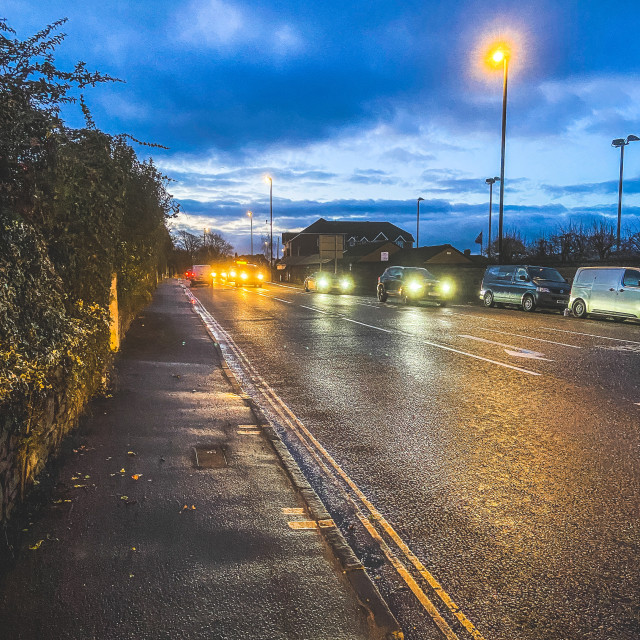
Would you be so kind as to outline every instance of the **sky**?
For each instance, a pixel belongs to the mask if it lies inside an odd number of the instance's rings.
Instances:
[[[150,156],[171,181],[168,189],[182,205],[182,213],[171,222],[172,229],[201,234],[205,228],[223,235],[240,254],[250,251],[249,209],[253,212],[254,251],[269,228],[269,187],[264,175],[273,176],[273,235],[300,230],[318,219],[390,221],[416,236],[417,197],[425,198],[420,204],[420,245],[450,243],[459,249],[480,250],[474,240],[482,230],[486,245],[489,213],[489,189],[484,179],[500,175],[503,68],[489,68],[484,61],[493,41],[507,42],[510,48],[504,195],[504,229],[530,240],[576,225],[616,224],[620,150],[611,147],[611,139],[640,134],[640,15],[636,0],[611,2],[591,0],[444,1],[226,0],[102,0],[3,0],[0,13],[23,40],[57,19],[69,18],[61,30],[67,36],[54,55],[58,66],[69,70],[76,61],[125,81],[86,90],[85,97],[98,127],[112,134],[126,133],[169,149],[137,148],[141,158]],[[640,231],[640,142],[625,147],[622,233]],[[64,110],[69,126],[83,126],[79,105]],[[494,189],[493,233],[497,233],[499,184]]]

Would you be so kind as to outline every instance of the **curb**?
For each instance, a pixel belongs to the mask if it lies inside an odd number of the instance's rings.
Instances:
[[[294,487],[305,503],[313,520],[320,524],[318,529],[338,562],[342,571],[352,588],[361,606],[367,610],[373,640],[403,640],[404,634],[398,622],[380,593],[342,534],[333,522],[328,511],[277,433],[269,424],[262,410],[251,397],[245,394],[234,373],[228,366],[216,337],[203,321],[206,332],[211,337],[215,349],[220,359],[222,371],[235,393],[243,398],[255,416],[266,437],[282,464]]]

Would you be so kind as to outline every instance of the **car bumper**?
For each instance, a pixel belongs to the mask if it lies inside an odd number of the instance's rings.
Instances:
[[[568,306],[570,297],[569,294],[540,293],[539,293],[538,292],[536,302],[538,306],[553,308],[564,308]]]

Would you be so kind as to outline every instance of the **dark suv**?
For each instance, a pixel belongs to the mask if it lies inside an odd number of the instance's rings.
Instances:
[[[496,303],[519,305],[524,311],[530,312],[540,307],[564,309],[568,305],[571,287],[568,281],[555,269],[547,267],[523,265],[502,265],[488,267],[485,272],[481,286],[480,297],[484,302],[485,306],[492,307]]]
[[[431,300],[445,307],[453,292],[453,285],[446,281],[440,281],[426,269],[417,267],[392,266],[386,269],[382,275],[378,277],[377,294],[379,302],[385,302],[390,297],[398,297],[406,304],[421,300]]]

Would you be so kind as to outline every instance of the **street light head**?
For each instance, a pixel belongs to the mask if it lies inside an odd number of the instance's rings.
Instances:
[[[418,197],[417,201],[420,202],[420,201],[424,201],[424,198],[422,197]]]
[[[251,218],[253,215],[252,211],[247,211],[247,216]]]
[[[632,141],[639,141],[640,139],[640,138],[632,134],[631,133],[628,137],[627,135],[626,142],[628,143]]]
[[[268,175],[266,175],[264,179],[265,183],[272,183],[272,177]]]
[[[505,53],[501,50],[496,50],[492,55],[492,60],[496,63],[502,62],[503,61],[505,57]]]
[[[614,139],[611,144],[614,147],[621,147],[625,145],[626,143],[624,139],[620,138],[618,139]]]
[[[493,179],[494,181],[498,182],[500,181],[500,177],[494,177]]]

